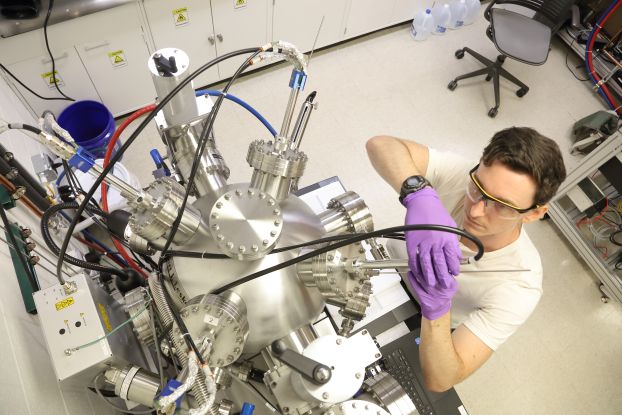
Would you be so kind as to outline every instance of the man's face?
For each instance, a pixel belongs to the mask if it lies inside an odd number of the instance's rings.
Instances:
[[[464,229],[478,237],[488,237],[505,234],[517,228],[519,224],[538,219],[546,212],[546,207],[540,207],[522,214],[494,201],[482,198],[480,190],[469,177],[469,187],[465,201],[465,212]],[[485,166],[482,162],[472,175],[486,194],[515,207],[525,209],[533,207],[536,190],[536,185],[533,179],[527,174],[514,172],[499,162],[494,162],[489,166]]]

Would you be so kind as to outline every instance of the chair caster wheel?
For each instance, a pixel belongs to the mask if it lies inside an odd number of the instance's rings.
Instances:
[[[485,79],[486,82],[487,80],[487,82],[491,80],[492,78],[492,76],[488,75],[487,75]]]
[[[609,301],[609,297],[603,295],[602,297],[601,295],[601,302],[607,304]]]
[[[455,56],[457,59],[461,59],[463,58],[465,53],[463,49],[460,49],[455,52]]]
[[[522,97],[527,94],[528,90],[529,89],[521,88],[515,92],[518,97]]]
[[[447,85],[447,88],[452,91],[456,89],[457,85],[457,81],[453,80]]]
[[[495,106],[488,111],[488,116],[492,118],[496,117],[498,110]]]

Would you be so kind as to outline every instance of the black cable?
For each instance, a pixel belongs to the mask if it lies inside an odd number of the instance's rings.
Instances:
[[[622,240],[617,240],[617,236],[619,235],[622,236],[622,228],[619,229],[613,232],[609,235],[609,239],[611,243],[618,246],[622,246]]]
[[[206,125],[203,130],[199,139],[196,152],[194,156],[192,167],[188,177],[184,196],[181,204],[179,208],[177,216],[172,226],[166,241],[163,247],[160,262],[162,264],[163,259],[171,245],[182,220],[185,208],[191,191],[194,185],[194,179],[200,166],[200,161],[206,146],[216,118],[225,96],[234,82],[244,70],[250,66],[252,59],[256,57],[263,49],[257,48],[238,68],[224,88],[221,95],[219,95],[208,116]]]
[[[568,63],[568,58],[570,51],[567,51],[565,58],[565,63],[567,68],[570,72],[575,78],[576,79],[583,82],[590,81],[589,77],[584,79],[580,78],[570,67]],[[571,34],[568,28],[568,26],[565,27],[566,31],[571,38],[573,39],[570,45],[571,50],[572,46],[575,41],[577,41],[577,38]],[[584,65],[580,65],[581,68]]]
[[[192,73],[185,79],[166,96],[160,102],[152,112],[145,116],[143,120],[121,147],[112,157],[107,167],[104,168],[87,193],[76,212],[76,218],[70,222],[67,234],[61,247],[59,260],[57,264],[56,273],[57,278],[62,282],[62,257],[66,251],[72,234],[78,222],[78,219],[84,211],[90,200],[98,189],[106,176],[114,167],[137,137],[166,104],[189,83],[204,71],[223,61],[236,56],[255,52],[258,48],[249,48],[228,53],[218,57],[205,64]]]
[[[37,290],[39,288],[39,284],[36,278],[27,264],[20,251],[19,250],[19,246],[12,231],[12,228],[9,221],[5,211],[4,206],[0,205],[0,216],[4,226],[9,239],[17,256],[22,267],[28,278],[30,283],[33,290]]]
[[[50,218],[57,212],[68,209],[78,209],[78,204],[74,202],[67,202],[52,206],[44,212],[41,221],[41,230],[44,241],[48,247],[55,255],[59,256],[59,260],[61,263],[65,262],[83,268],[100,272],[104,272],[119,276],[123,278],[127,277],[126,272],[116,268],[103,266],[98,264],[90,263],[79,259],[66,254],[60,257],[60,249],[56,244],[50,232],[49,225]],[[98,211],[93,207],[89,205],[87,209],[91,211],[90,213],[99,214],[105,214],[104,212]]]
[[[332,244],[330,244],[300,256],[256,272],[248,275],[214,290],[210,293],[218,294],[255,279],[281,269],[285,268],[329,251],[373,237],[380,236],[384,233],[391,233],[399,231],[418,231],[429,230],[446,232],[465,237],[475,243],[478,249],[477,253],[473,259],[478,260],[484,255],[484,248],[482,242],[476,237],[461,229],[442,225],[404,225],[366,233]]]
[[[68,99],[64,97],[44,97],[40,95],[26,85],[2,64],[0,62],[0,68],[4,71],[19,84],[25,89],[32,94],[40,99],[50,101],[59,100],[63,101],[67,101]]]
[[[51,51],[48,38],[47,29],[54,3],[54,0],[49,0],[49,4],[46,16],[44,21],[43,30],[45,43],[52,65],[52,77],[53,83],[58,92],[67,100],[71,101],[75,101],[75,99],[71,98],[61,91],[57,81],[56,72],[55,60]]]

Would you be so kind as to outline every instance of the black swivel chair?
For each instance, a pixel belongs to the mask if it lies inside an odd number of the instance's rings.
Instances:
[[[457,77],[448,84],[448,88],[453,91],[456,87],[459,80],[465,79],[482,75],[486,75],[486,81],[494,80],[495,106],[489,110],[488,115],[492,117],[496,117],[500,103],[499,76],[503,77],[520,87],[516,92],[518,97],[522,97],[529,91],[529,87],[505,70],[502,65],[507,57],[532,65],[541,65],[545,63],[549,53],[551,37],[570,16],[570,8],[577,0],[493,0],[485,10],[484,16],[490,23],[487,29],[487,34],[501,54],[493,62],[467,47],[455,51],[456,58],[463,59],[465,51],[487,67]],[[512,6],[507,9],[500,5],[515,5],[519,11],[509,10]]]

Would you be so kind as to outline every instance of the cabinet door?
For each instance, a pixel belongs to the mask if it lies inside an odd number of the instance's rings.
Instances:
[[[390,24],[396,0],[351,0],[351,4],[346,26],[345,38],[349,38],[373,31],[387,26]]]
[[[216,57],[215,40],[212,23],[212,14],[209,0],[149,0],[142,3],[144,7],[156,49],[172,47],[181,49],[189,55],[192,72],[204,64]],[[194,80],[194,87],[198,88],[217,81],[220,79],[217,65],[202,74]]]
[[[56,72],[56,78],[61,89],[65,94],[78,100],[88,99],[101,101],[101,97],[97,93],[74,48],[56,49],[54,53]],[[8,69],[20,79],[23,83],[43,97],[61,97],[53,83],[50,59],[48,55],[43,55],[6,65]],[[57,115],[72,102],[66,101],[47,101],[39,99],[15,82],[16,89],[21,93],[32,109],[37,115],[41,115],[44,110],[50,110]]]
[[[75,20],[75,30],[84,31],[90,27],[98,36],[87,39],[81,37],[75,47],[95,86],[104,103],[115,116],[125,114],[153,102],[156,94],[150,75],[147,62],[150,55],[143,37],[136,6],[132,4],[108,10],[106,13],[94,14]]]
[[[236,6],[237,2],[233,0],[211,0],[215,35],[216,35],[216,49],[219,56],[239,49],[262,46],[269,41],[268,26],[268,0],[248,0],[239,2],[241,6]],[[230,59],[219,64],[221,79],[232,76],[237,69],[248,56],[242,56]]]
[[[432,6],[432,2],[428,1],[414,0],[396,0],[394,7],[393,13],[391,19],[390,24],[395,24],[411,20],[413,20],[415,15],[420,11],[426,8]]]
[[[323,16],[324,20],[315,48],[318,48],[338,42],[343,38],[343,26],[347,0],[275,0],[273,16],[273,40],[284,40],[294,44],[302,51],[309,52],[312,48]]]

